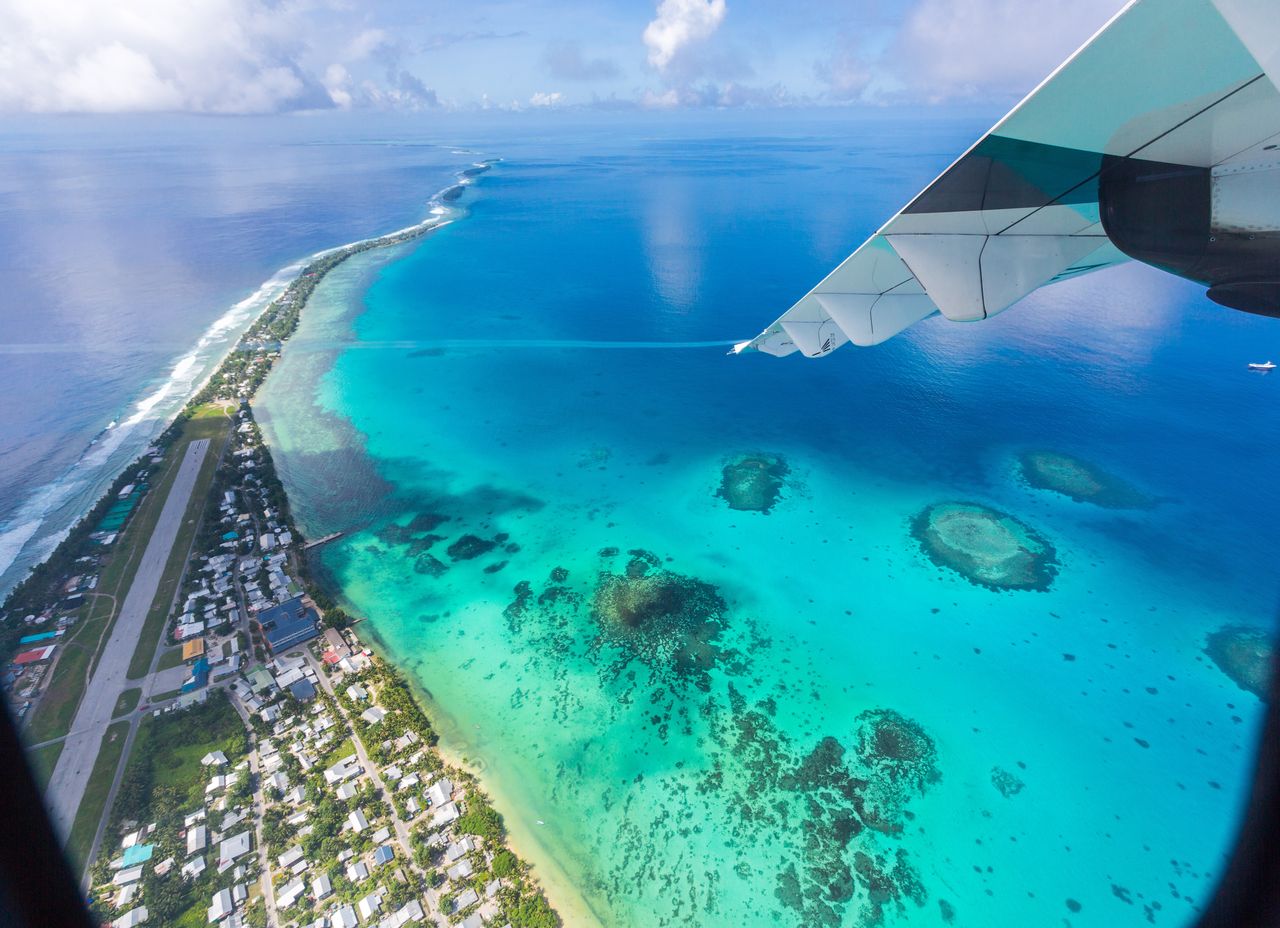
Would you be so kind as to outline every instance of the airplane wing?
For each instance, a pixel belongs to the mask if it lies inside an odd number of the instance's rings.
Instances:
[[[1220,213],[1237,226],[1242,212],[1266,213],[1252,218],[1275,230],[1280,212],[1280,143],[1280,19],[1270,0],[1134,0],[899,213],[760,335],[732,349],[821,358],[846,343],[874,346],[936,312],[953,321],[979,321],[995,315],[1043,285],[1109,267],[1134,257],[1214,287],[1230,272],[1197,263],[1190,273],[1182,251],[1220,247],[1182,240],[1217,227]],[[1196,197],[1203,187],[1206,216],[1164,215],[1183,195]],[[1225,190],[1239,203],[1220,204]]]

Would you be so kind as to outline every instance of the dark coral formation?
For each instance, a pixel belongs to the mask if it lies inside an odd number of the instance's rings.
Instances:
[[[495,548],[500,542],[496,540],[485,539],[473,534],[468,533],[461,536],[446,548],[448,556],[455,561],[473,559],[487,553]]]
[[[1242,689],[1247,690],[1265,701],[1268,697],[1268,690],[1275,657],[1275,636],[1259,628],[1247,626],[1226,626],[1209,635],[1204,651],[1226,675]]]
[[[709,687],[708,671],[721,659],[722,652],[717,642],[725,626],[727,607],[714,586],[701,580],[659,568],[660,559],[648,552],[634,551],[624,574],[600,572],[591,603],[591,612],[599,630],[597,644],[612,646],[622,653],[624,662],[635,658],[662,673],[671,672],[705,689]]]
[[[890,709],[875,709],[862,712],[856,720],[855,737],[856,751],[869,784],[863,799],[863,817],[866,824],[881,831],[894,832],[901,830],[901,814],[910,800],[940,779],[935,743],[922,726]]]
[[[1086,502],[1111,509],[1138,509],[1151,508],[1156,502],[1125,481],[1083,460],[1058,452],[1038,450],[1025,452],[1018,457],[1024,479],[1033,488],[1047,490],[1064,495],[1078,502]]]
[[[992,768],[991,775],[992,785],[1006,798],[1010,798],[1022,791],[1025,786],[1024,782],[1011,772],[1003,768],[997,766]]]
[[[805,926],[879,925],[889,912],[903,913],[908,902],[921,907],[927,899],[923,884],[903,849],[881,849],[876,833],[901,831],[907,800],[939,779],[934,742],[918,724],[889,709],[870,710],[857,717],[856,750],[851,752],[834,736],[823,737],[809,753],[803,753],[772,723],[772,701],[764,700],[751,707],[732,685],[730,691],[732,727],[726,737],[731,757],[746,773],[745,785],[729,804],[739,810],[740,822],[734,833],[745,837],[758,831],[783,829],[797,836],[804,849],[798,858],[778,868],[774,897]],[[723,778],[707,778],[707,788],[723,788]]]
[[[995,590],[1048,590],[1057,572],[1056,552],[1048,541],[1027,525],[1012,516],[976,503],[962,502],[947,502],[929,506],[912,520],[911,533],[921,545],[926,555],[936,564],[954,570],[976,585]]]
[[[789,469],[784,459],[779,454],[753,453],[739,456],[725,464],[722,470],[722,481],[715,495],[726,500],[730,508],[742,511],[753,511],[768,513],[778,500]]]

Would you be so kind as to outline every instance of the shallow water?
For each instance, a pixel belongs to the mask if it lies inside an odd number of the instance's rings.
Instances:
[[[1211,306],[1195,288],[1139,267],[1058,285],[981,327],[930,321],[874,351],[843,350],[825,361],[724,356],[722,347],[687,346],[753,335],[926,181],[964,137],[949,123],[833,125],[829,121],[773,134],[661,137],[651,125],[552,142],[495,141],[485,153],[508,159],[465,198],[470,216],[410,247],[357,257],[325,281],[257,404],[305,531],[349,533],[323,550],[323,566],[387,649],[428,691],[447,746],[477,763],[536,860],[560,867],[602,925],[608,926],[946,924],[1182,925],[1206,899],[1236,824],[1262,706],[1202,654],[1207,634],[1225,625],[1269,625],[1276,602],[1275,543],[1250,531],[1280,514],[1265,450],[1279,437],[1272,380],[1245,373],[1277,326]],[[1051,546],[1056,568],[1047,592],[992,590],[927,557],[910,529],[926,506],[947,501],[975,503],[1018,518]],[[1032,488],[1018,475],[1018,454],[1039,448],[1075,455],[1157,501],[1150,509],[1109,509]],[[788,472],[770,512],[733,510],[718,493],[723,467],[747,451],[782,456]],[[602,351],[581,342],[638,343]]]

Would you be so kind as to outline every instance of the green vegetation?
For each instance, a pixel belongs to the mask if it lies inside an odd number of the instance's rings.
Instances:
[[[496,845],[501,845],[505,836],[505,829],[501,815],[491,806],[483,795],[474,791],[468,791],[466,798],[466,810],[457,820],[456,827],[459,832],[478,836]]]
[[[156,670],[165,670],[179,665],[183,663],[182,652],[181,648],[172,648],[162,652],[158,661]]]
[[[511,876],[517,872],[519,865],[519,861],[512,852],[504,848],[495,853],[491,866],[494,875],[500,878]]]
[[[27,760],[37,783],[41,790],[46,789],[58,759],[65,745],[64,741],[59,740],[36,749],[27,751]]]
[[[212,691],[207,702],[179,712],[146,717],[141,724],[112,812],[113,821],[172,818],[187,805],[202,801],[204,776],[200,758],[211,751],[222,750],[233,764],[248,752],[247,733],[224,692]]]
[[[78,871],[86,866],[89,852],[99,823],[103,816],[105,804],[118,767],[130,726],[129,722],[121,721],[108,726],[71,830],[66,849],[68,856]]]
[[[132,712],[137,706],[140,700],[142,691],[140,687],[136,687],[127,689],[120,694],[113,712],[113,718]]]

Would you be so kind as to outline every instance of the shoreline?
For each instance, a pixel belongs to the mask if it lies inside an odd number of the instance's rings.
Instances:
[[[346,251],[341,260],[368,249],[388,247],[410,241],[455,221],[461,215],[454,205],[470,185],[500,159],[489,159],[456,171],[453,181],[427,198],[428,216],[419,222],[380,235],[325,248],[284,264],[258,285],[249,295],[230,306],[206,326],[192,345],[170,361],[158,379],[128,401],[111,422],[98,431],[67,469],[29,491],[0,529],[0,579],[16,568],[19,572],[0,583],[0,609],[33,572],[53,556],[103,498],[120,475],[141,463],[147,449],[160,441],[242,345],[245,336],[317,262]],[[108,471],[102,470],[137,429],[151,423],[147,440],[135,453]],[[62,527],[39,539],[47,522],[83,495],[79,512]],[[207,367],[197,380],[185,377],[200,361],[200,357],[217,339],[229,335],[226,346],[207,361]],[[179,395],[183,399],[171,413],[150,419],[149,414],[156,406]],[[92,485],[101,485],[95,494]]]
[[[383,235],[326,249],[285,267],[294,274],[282,280],[283,269],[269,279],[284,286],[251,320],[189,395],[183,405],[153,437],[153,444],[166,442],[200,405],[217,393],[235,373],[235,357],[263,352],[275,355],[259,376],[242,388],[239,399],[245,406],[256,396],[321,280],[332,270],[359,253],[408,243],[450,224],[466,213],[444,203],[456,203],[466,188],[501,159],[476,162],[456,175],[457,180],[430,197],[430,215],[421,222]],[[520,824],[506,826],[505,845],[530,868],[534,888],[546,898],[561,925],[598,926],[602,924],[550,854],[536,853],[537,865],[531,864],[526,850],[542,844]],[[41,584],[44,569],[64,546],[71,543],[102,501],[110,496],[113,485],[73,522],[56,544],[5,595],[0,610],[6,610],[20,600],[45,591],[30,589]],[[367,621],[360,621],[354,630],[359,636],[362,625],[370,647],[404,680],[430,722],[444,714],[417,679],[398,664]],[[503,808],[514,808],[508,796],[483,777],[483,772],[451,748],[438,744],[434,747],[443,762],[473,777],[480,793],[489,799],[497,795]],[[317,592],[343,595],[336,583],[327,591],[304,559],[302,580],[314,599]],[[286,491],[283,520],[303,543],[306,537],[297,528]],[[132,458],[112,479],[116,483],[146,455]]]
[[[573,879],[524,822],[504,815],[505,845],[531,868],[533,879],[566,928],[604,928],[605,924],[577,887]],[[477,766],[473,760],[461,754],[451,742],[451,733],[459,730],[451,715],[431,695],[413,673],[403,670],[384,641],[379,637],[370,620],[365,618],[351,626],[351,631],[380,658],[397,670],[421,706],[437,735],[434,749],[444,763],[472,776],[496,810],[519,807],[488,771]],[[530,854],[530,848],[537,848],[537,853]]]
[[[161,386],[130,406],[136,411],[142,403],[153,407],[159,394],[170,389],[174,370],[199,351],[213,331],[243,328],[198,381],[191,381],[184,403],[168,417],[158,419],[163,424],[154,430],[147,445],[111,471],[98,494],[88,499],[77,516],[62,529],[45,538],[47,547],[7,589],[0,589],[0,615],[24,596],[25,588],[38,581],[41,570],[67,545],[73,543],[78,533],[103,501],[109,499],[121,476],[144,462],[149,448],[166,443],[174,429],[189,417],[237,353],[253,350],[251,334],[307,276],[314,278],[295,308],[291,330],[272,346],[277,352],[296,324],[296,314],[304,308],[314,286],[331,270],[350,257],[361,252],[406,243],[452,223],[462,215],[456,208],[444,205],[446,192],[470,185],[477,174],[481,174],[502,159],[488,159],[455,173],[455,181],[428,197],[429,215],[418,223],[373,237],[327,248],[286,264],[276,271],[249,296],[232,306],[207,327],[193,348],[185,353]],[[27,503],[19,504],[19,513],[34,499],[52,495],[60,507],[72,493],[63,481],[96,453],[103,454],[103,438],[124,434],[124,428],[144,422],[115,422],[103,429],[65,473],[34,490]],[[269,299],[244,321],[229,325],[226,320],[247,305],[272,293]],[[0,572],[0,576],[22,557],[21,546]],[[108,457],[124,439],[105,451]],[[255,393],[260,383],[253,385],[247,400]],[[17,530],[11,526],[0,537]],[[329,261],[333,262],[320,269],[316,266]],[[39,517],[42,525],[48,511]]]

